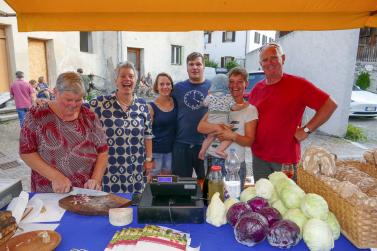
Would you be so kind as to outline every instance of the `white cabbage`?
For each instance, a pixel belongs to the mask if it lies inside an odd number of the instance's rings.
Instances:
[[[277,209],[280,213],[282,215],[284,215],[286,213],[287,209],[284,205],[282,201],[280,200],[276,200],[278,201],[275,201],[272,205],[273,208]]]
[[[292,221],[298,225],[300,229],[300,233],[302,236],[303,228],[308,219],[307,218],[302,212],[300,209],[296,208],[294,209],[289,209],[283,216],[284,219],[290,220]]]
[[[295,182],[292,180],[288,178],[289,179],[279,179],[277,183],[275,185],[275,190],[277,191],[278,195],[281,195],[282,190],[286,187],[289,186],[297,186]]]
[[[313,218],[313,219],[308,220],[304,227],[303,232],[303,238],[306,244],[311,251],[330,251],[334,246],[334,241],[333,234],[331,230],[329,225],[325,222],[321,220]]]
[[[254,187],[249,187],[245,189],[241,192],[240,197],[240,201],[242,202],[246,202],[251,199],[255,197],[256,197],[256,188]]]
[[[229,208],[234,204],[238,202],[239,202],[239,200],[235,198],[231,197],[226,200],[224,202],[225,208],[226,206],[226,210],[227,212]]]
[[[226,213],[227,211],[225,206],[223,202],[221,201],[219,192],[217,192],[212,196],[211,201],[207,209],[206,219],[207,223],[208,223],[217,227],[219,227],[227,223],[226,217]]]
[[[276,186],[276,184],[280,182],[279,180],[282,179],[289,179],[286,175],[285,173],[281,172],[274,172],[268,176],[268,178],[273,185]]]
[[[279,197],[275,189],[274,190],[269,200],[268,200],[270,205],[274,203],[275,201],[279,200]]]
[[[301,202],[305,195],[305,193],[301,188],[296,185],[288,185],[282,189],[280,195],[280,197],[286,208],[290,209],[293,208],[299,208],[301,204]]]
[[[327,222],[329,224],[330,228],[332,231],[334,240],[337,240],[340,236],[340,225],[335,215],[331,212],[329,212]]]
[[[301,209],[305,216],[309,218],[316,218],[325,221],[327,220],[329,211],[328,205],[324,198],[321,196],[317,194],[309,193],[310,194],[306,194],[301,203]]]
[[[261,178],[255,183],[256,195],[263,198],[268,199],[266,200],[270,199],[271,195],[273,194],[274,188],[273,184],[267,179],[263,178]]]

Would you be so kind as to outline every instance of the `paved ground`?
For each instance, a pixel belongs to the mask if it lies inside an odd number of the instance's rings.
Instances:
[[[319,145],[324,147],[334,153],[340,158],[349,158],[360,159],[365,149],[372,148],[377,148],[377,118],[370,119],[351,119],[350,123],[363,129],[368,138],[367,142],[356,143],[348,141],[342,138],[332,137],[318,133],[315,133],[308,138],[302,145],[303,150],[312,145]],[[18,120],[5,123],[0,123],[0,178],[16,178],[22,180],[23,188],[26,191],[30,191],[30,169],[20,160],[18,152],[19,142],[18,144],[20,130]],[[247,156],[248,173],[251,174],[251,158],[250,153]]]

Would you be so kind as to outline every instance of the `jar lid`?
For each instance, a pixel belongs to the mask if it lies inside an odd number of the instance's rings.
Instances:
[[[221,171],[221,166],[212,166],[211,169],[211,171]]]

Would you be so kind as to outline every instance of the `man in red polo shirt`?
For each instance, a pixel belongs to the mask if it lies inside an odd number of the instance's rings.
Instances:
[[[260,64],[265,74],[265,79],[256,84],[249,96],[249,102],[257,107],[259,115],[259,119],[256,134],[256,139],[252,145],[254,181],[256,181],[261,178],[266,178],[270,173],[281,170],[283,164],[294,164],[295,170],[301,154],[300,149],[300,141],[304,140],[315,130],[330,118],[337,106],[333,99],[326,93],[307,80],[300,77],[283,73],[283,65],[285,61],[285,57],[281,45],[274,43],[270,43],[261,48],[260,53]],[[301,125],[303,114],[306,106],[316,111],[314,117],[305,125]],[[294,179],[296,179],[296,169],[295,171]]]

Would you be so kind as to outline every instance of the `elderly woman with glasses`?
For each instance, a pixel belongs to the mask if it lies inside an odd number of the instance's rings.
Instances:
[[[82,81],[79,75],[73,72],[59,74],[54,91],[57,99],[40,106],[36,106],[31,108],[27,115],[21,132],[20,141],[20,156],[32,170],[31,177],[31,190],[37,192],[53,192],[62,193],[69,192],[72,186],[100,190],[103,176],[107,161],[107,156],[108,146],[106,141],[106,137],[101,127],[100,122],[93,112],[82,105],[84,92]]]
[[[153,166],[152,155],[152,130],[151,119],[146,101],[142,98],[138,98],[134,93],[137,73],[133,64],[129,62],[125,62],[118,65],[115,71],[116,78],[115,82],[117,90],[114,95],[100,96],[94,99],[89,102],[90,108],[98,115],[106,134],[109,147],[109,156],[108,163],[103,180],[103,187],[106,192],[118,193],[118,192],[139,194],[143,191],[146,180],[146,176],[143,174],[149,173]]]

